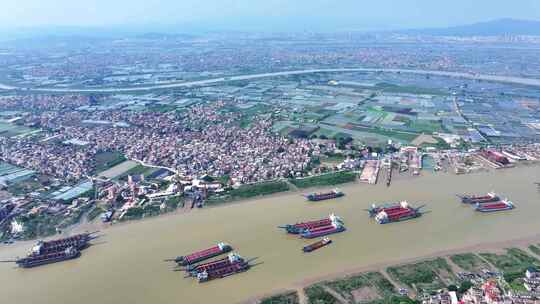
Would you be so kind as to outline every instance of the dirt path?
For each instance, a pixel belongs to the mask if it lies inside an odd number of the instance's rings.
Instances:
[[[342,297],[338,292],[331,288],[327,286],[322,286],[324,290],[330,294],[341,304],[350,304],[347,300]]]
[[[462,269],[456,264],[451,260],[449,256],[444,257],[444,258],[450,267],[452,271],[456,274],[460,272],[464,272],[464,270]]]
[[[297,291],[298,298],[299,300],[299,304],[309,304],[309,301],[307,297],[303,288],[298,288]]]
[[[400,284],[391,277],[386,270],[386,268],[382,269],[380,269],[379,272],[395,287],[396,291],[397,291],[402,288],[408,290],[408,295],[412,298],[416,298],[416,294],[414,290],[413,290],[407,286]]]

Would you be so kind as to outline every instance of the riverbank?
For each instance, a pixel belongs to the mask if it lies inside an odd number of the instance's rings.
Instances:
[[[382,263],[359,267],[330,274],[306,279],[292,284],[289,289],[277,290],[271,293],[255,296],[242,303],[249,304],[258,304],[261,300],[285,294],[296,293],[302,293],[305,289],[317,284],[344,279],[371,272],[387,272],[388,268],[393,267],[398,267],[432,260],[438,258],[449,258],[454,255],[463,254],[475,254],[475,255],[488,253],[499,254],[503,254],[507,248],[517,248],[523,250],[530,256],[534,258],[540,259],[540,255],[530,250],[528,246],[540,244],[540,234],[530,237],[505,241],[480,244],[459,248],[437,252],[427,255],[406,259],[398,259]],[[489,269],[495,266],[487,264]],[[403,286],[405,285],[398,282],[396,285]],[[465,271],[465,269],[459,269]]]
[[[309,203],[297,193],[286,193],[190,212],[188,216],[181,214],[169,215],[113,226],[102,230],[103,236],[97,245],[86,250],[80,259],[28,270],[12,269],[12,265],[0,264],[0,272],[5,296],[23,304],[39,302],[43,303],[78,302],[83,304],[128,302],[133,303],[168,303],[181,301],[185,303],[238,303],[257,295],[264,295],[283,290],[289,290],[306,283],[345,273],[357,272],[380,265],[388,265],[463,248],[535,237],[540,227],[540,223],[534,215],[540,212],[540,194],[533,182],[540,180],[538,165],[459,176],[439,172],[416,178],[397,179],[391,187],[353,183],[339,186],[347,194],[343,198],[316,203]],[[261,263],[245,273],[204,284],[198,284],[191,280],[183,280],[180,273],[171,271],[171,266],[161,260],[207,247],[220,241],[228,242],[245,257],[258,257],[256,262]],[[332,237],[335,244],[309,255],[302,254],[301,249],[308,241],[286,235],[276,227],[283,224],[324,217],[333,212],[343,217],[348,231]],[[407,199],[411,204],[428,203],[426,215],[418,219],[391,225],[378,225],[369,218],[364,210],[372,204]],[[455,193],[482,193],[494,190],[516,202],[517,208],[509,212],[480,215],[457,201]],[[24,254],[28,248],[16,245],[0,248],[0,260]],[[28,286],[32,286],[33,293],[26,292]]]

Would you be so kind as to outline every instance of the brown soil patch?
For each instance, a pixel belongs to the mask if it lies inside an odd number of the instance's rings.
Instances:
[[[352,291],[351,294],[353,297],[355,303],[365,302],[369,302],[381,299],[375,287],[366,286]]]

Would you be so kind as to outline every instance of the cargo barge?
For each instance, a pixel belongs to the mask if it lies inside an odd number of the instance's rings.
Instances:
[[[45,253],[46,254],[33,255],[23,258],[17,259],[13,261],[2,261],[5,262],[15,262],[19,267],[24,268],[30,268],[63,261],[77,258],[81,255],[80,250],[74,247],[69,247],[61,251]]]
[[[498,195],[492,192],[490,192],[485,195],[463,195],[459,196],[461,199],[462,203],[467,204],[487,203],[500,201],[500,199]]]
[[[346,230],[342,223],[336,221],[329,225],[310,229],[305,230],[305,231],[300,234],[302,238],[310,239],[314,238],[342,232]]]
[[[213,271],[230,266],[236,263],[244,263],[245,261],[241,256],[235,253],[231,253],[226,257],[218,260],[197,265],[190,265],[185,269],[188,274],[195,277],[200,273],[205,272]]]
[[[286,232],[290,234],[300,234],[309,229],[313,229],[315,228],[327,226],[332,224],[332,222],[337,222],[341,223],[343,222],[341,218],[331,213],[328,218],[317,220],[300,223],[282,226],[278,227],[286,229]]]
[[[312,193],[305,196],[308,201],[314,201],[312,202],[333,199],[341,197],[343,197],[345,194],[337,189],[331,190],[333,191],[322,193]]]
[[[47,241],[38,241],[31,249],[28,255],[32,256],[64,251],[68,248],[72,247],[78,250],[81,250],[88,247],[90,241],[98,237],[93,235],[98,232],[94,232],[88,233],[79,234],[69,237],[55,240]]]
[[[232,247],[229,245],[224,243],[220,243],[215,246],[204,250],[203,250],[184,256],[180,256],[172,260],[182,266],[186,266],[194,264],[228,252],[232,251]]]
[[[398,222],[413,219],[421,216],[420,208],[424,206],[417,208],[411,208],[406,201],[399,203],[399,207],[395,207],[383,209],[374,217],[376,221],[380,224],[384,224]]]
[[[308,245],[302,248],[303,252],[308,253],[316,250],[328,245],[332,243],[332,242],[329,238],[325,237],[323,239],[319,241],[309,245]]]
[[[514,209],[515,207],[513,203],[507,200],[502,200],[502,201],[480,204],[481,203],[476,204],[475,209],[476,211],[485,213],[510,210]]]
[[[401,203],[397,202],[395,203],[388,203],[378,206],[374,204],[368,209],[365,211],[368,211],[370,217],[374,217],[382,211],[389,212],[393,210],[397,210],[401,208]]]
[[[212,270],[206,270],[202,272],[197,274],[197,279],[199,283],[207,282],[216,279],[224,278],[232,275],[247,271],[250,267],[249,263],[243,262],[235,263],[218,269]]]

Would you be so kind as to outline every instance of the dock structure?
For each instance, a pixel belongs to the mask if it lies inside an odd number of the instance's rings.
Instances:
[[[365,163],[364,168],[359,178],[360,182],[371,184],[376,184],[377,182],[379,172],[380,168],[380,161],[378,160],[367,160]]]
[[[388,173],[386,183],[387,187],[389,187],[391,185],[393,169],[394,165],[394,164],[391,160],[390,165],[388,169]]]

